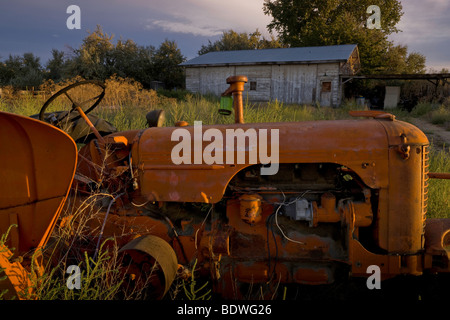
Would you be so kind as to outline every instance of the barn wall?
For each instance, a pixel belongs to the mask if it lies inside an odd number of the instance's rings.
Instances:
[[[339,63],[328,63],[326,64],[318,64],[317,67],[318,80],[317,83],[317,92],[319,92],[320,101],[321,105],[328,106],[322,98],[326,93],[322,92],[323,87],[322,84],[324,82],[331,82],[330,102],[329,106],[338,106],[340,103],[341,95],[340,76],[339,78],[340,72],[340,67]]]
[[[271,100],[271,89],[272,67],[271,65],[259,65],[255,66],[236,66],[236,75],[243,75],[247,76],[248,80],[244,87],[245,89],[244,98],[247,98],[251,101],[267,101]]]
[[[272,72],[271,95],[272,100],[278,100],[287,103],[304,103],[306,104],[313,103],[316,95],[314,89],[317,84],[317,65],[272,65]]]
[[[186,90],[187,90],[191,92],[200,92],[200,86],[199,77],[200,69],[198,68],[186,68],[185,72],[186,82],[185,80]]]
[[[226,82],[226,78],[232,75],[235,75],[235,66],[229,67],[204,67],[186,68],[186,89],[192,92],[198,92],[202,94],[210,94],[219,95],[227,89],[229,85]]]
[[[319,101],[323,106],[330,105],[335,106],[339,105],[341,93],[339,79],[340,63],[327,63],[322,64],[270,65],[243,66],[195,67],[186,68],[186,89],[193,92],[199,92],[203,94],[211,93],[217,95],[219,95],[229,87],[225,79],[233,75],[244,75],[248,77],[248,82],[245,86],[244,98],[253,101],[265,101],[276,100],[286,103],[310,104]],[[322,88],[330,88],[327,85],[323,86],[321,82],[331,82],[331,88],[330,92],[322,92]]]

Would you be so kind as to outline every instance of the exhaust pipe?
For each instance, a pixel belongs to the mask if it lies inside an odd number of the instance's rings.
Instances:
[[[231,112],[229,104],[227,97],[231,97],[232,95],[233,101],[233,107],[235,115],[235,123],[244,124],[243,107],[243,98],[242,93],[244,90],[244,85],[249,79],[245,76],[239,75],[237,76],[231,76],[227,78],[227,84],[230,84],[229,88],[224,92],[222,93],[221,98],[221,109],[218,111],[222,114],[230,114]]]

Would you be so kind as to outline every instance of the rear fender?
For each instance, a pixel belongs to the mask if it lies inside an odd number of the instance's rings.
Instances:
[[[73,180],[77,164],[77,148],[74,140],[63,131],[41,121],[26,117],[0,111],[0,234],[5,233],[12,224],[19,227],[11,229],[7,245],[15,248],[14,254],[19,255],[45,245],[53,229],[67,197]]]

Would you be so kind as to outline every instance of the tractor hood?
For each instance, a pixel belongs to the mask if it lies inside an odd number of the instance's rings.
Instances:
[[[370,188],[382,188],[388,186],[389,149],[406,142],[400,135],[405,134],[408,144],[424,145],[429,143],[426,136],[414,126],[392,119],[366,119],[249,124],[215,125],[202,126],[198,124],[182,127],[150,128],[142,132],[133,146],[133,163],[139,168],[141,193],[152,201],[219,202],[229,182],[237,172],[250,165],[267,163],[266,167],[269,174],[276,174],[276,163],[336,163],[354,170]]]

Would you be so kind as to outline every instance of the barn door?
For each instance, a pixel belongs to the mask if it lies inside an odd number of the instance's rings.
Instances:
[[[320,101],[320,105],[323,106],[330,106],[331,104],[332,83],[332,82],[328,80],[324,80],[322,81],[321,82]]]

